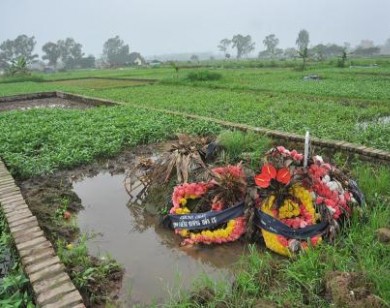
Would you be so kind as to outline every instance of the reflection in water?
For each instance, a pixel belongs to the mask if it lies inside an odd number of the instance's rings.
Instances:
[[[366,129],[370,126],[375,125],[385,125],[390,124],[390,116],[383,116],[385,117],[380,117],[376,119],[369,121],[365,121],[357,123],[356,128],[361,129]]]
[[[235,243],[216,246],[206,246],[180,247],[180,238],[174,235],[173,231],[163,227],[158,223],[158,219],[146,214],[141,206],[129,204],[129,197],[123,186],[124,175],[111,175],[107,173],[101,173],[94,177],[73,183],[74,190],[81,199],[85,209],[78,214],[78,223],[82,233],[99,234],[88,242],[89,252],[94,255],[109,254],[126,268],[121,295],[121,298],[125,305],[137,302],[149,303],[154,299],[161,301],[169,297],[168,289],[176,288],[186,288],[190,286],[194,279],[204,272],[215,278],[231,279],[231,267],[247,249],[243,244]]]

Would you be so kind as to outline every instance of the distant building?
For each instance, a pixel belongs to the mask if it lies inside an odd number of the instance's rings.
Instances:
[[[145,59],[141,56],[141,54],[137,52],[132,52],[134,53],[130,53],[129,58],[129,64],[131,65],[135,65],[139,66],[147,64],[146,63]]]
[[[153,67],[155,67],[160,66],[162,62],[158,60],[153,60],[148,63],[148,64]]]
[[[34,71],[43,72],[46,66],[44,62],[42,61],[35,61],[29,64],[28,65],[28,69],[32,71]]]
[[[46,66],[43,71],[45,73],[53,73],[55,72],[55,68],[52,66]]]

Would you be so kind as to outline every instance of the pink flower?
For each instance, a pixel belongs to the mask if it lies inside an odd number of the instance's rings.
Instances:
[[[314,247],[315,246],[317,245],[320,238],[317,236],[315,236],[311,238],[311,243]]]
[[[212,210],[215,211],[221,211],[223,208],[223,203],[220,201],[216,202],[215,201],[212,205]]]
[[[284,153],[286,151],[285,147],[281,146],[277,146],[277,150],[281,153]]]
[[[294,149],[294,151],[293,149],[290,153],[290,155],[295,161],[299,161],[303,159],[303,154],[299,153]]]
[[[279,235],[278,234],[277,239],[283,246],[287,247],[288,245],[288,240],[283,236]]]

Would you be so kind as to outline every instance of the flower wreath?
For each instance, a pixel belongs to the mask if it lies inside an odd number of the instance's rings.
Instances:
[[[261,209],[263,212],[273,217],[278,219],[286,225],[295,229],[303,228],[307,226],[315,224],[319,216],[315,211],[314,206],[310,192],[301,185],[295,185],[290,188],[291,199],[284,199],[279,209],[273,208],[277,198],[273,193],[262,202]],[[291,252],[301,249],[307,249],[308,245],[307,241],[304,240],[290,239],[284,236],[273,233],[264,229],[261,230],[266,246],[273,251],[286,256],[292,256]],[[310,238],[310,244],[314,246],[321,242],[321,236],[314,236]]]
[[[349,183],[345,176],[343,185],[335,175],[341,173],[335,166],[325,163],[320,156],[315,156],[306,170],[302,166],[303,155],[294,150],[290,151],[280,146],[267,153],[267,161],[262,167],[260,174],[256,175],[254,179],[257,186],[261,188],[260,193],[262,197],[259,202],[261,211],[275,218],[292,229],[300,229],[317,224],[321,221],[320,209],[326,209],[331,215],[331,224],[338,225],[338,221],[344,214],[348,217],[351,212],[351,205],[356,202],[352,191],[348,189]],[[294,252],[307,249],[308,245],[315,246],[323,240],[321,234],[313,236],[306,240],[290,238],[262,229],[261,230],[266,246],[273,251],[286,256],[291,256]]]
[[[213,230],[207,229],[196,231],[191,231],[187,229],[175,229],[175,233],[184,238],[182,245],[203,243],[204,244],[223,243],[235,241],[245,233],[246,229],[246,222],[244,216],[240,216],[229,220],[222,226]],[[189,200],[201,199],[209,191],[214,187],[215,183],[211,181],[207,183],[202,182],[198,183],[185,183],[175,187],[172,196],[172,200],[173,206],[170,211],[170,214],[181,215],[191,213],[190,209],[186,206]],[[217,212],[221,211],[224,205],[220,198],[214,198],[211,206],[211,210]],[[235,167],[229,166],[224,169],[228,171],[236,170]],[[223,173],[222,167],[215,170],[218,174]]]

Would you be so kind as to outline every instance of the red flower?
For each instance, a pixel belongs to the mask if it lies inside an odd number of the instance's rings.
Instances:
[[[260,188],[265,188],[269,187],[272,179],[276,179],[279,182],[283,184],[287,184],[289,183],[291,179],[291,175],[288,168],[282,168],[278,170],[276,170],[274,166],[272,164],[268,163],[263,165],[261,172],[261,174],[256,175],[254,179],[257,186],[262,187]]]
[[[277,181],[283,184],[287,184],[289,183],[291,179],[291,175],[288,168],[282,168],[278,170],[276,178]]]

